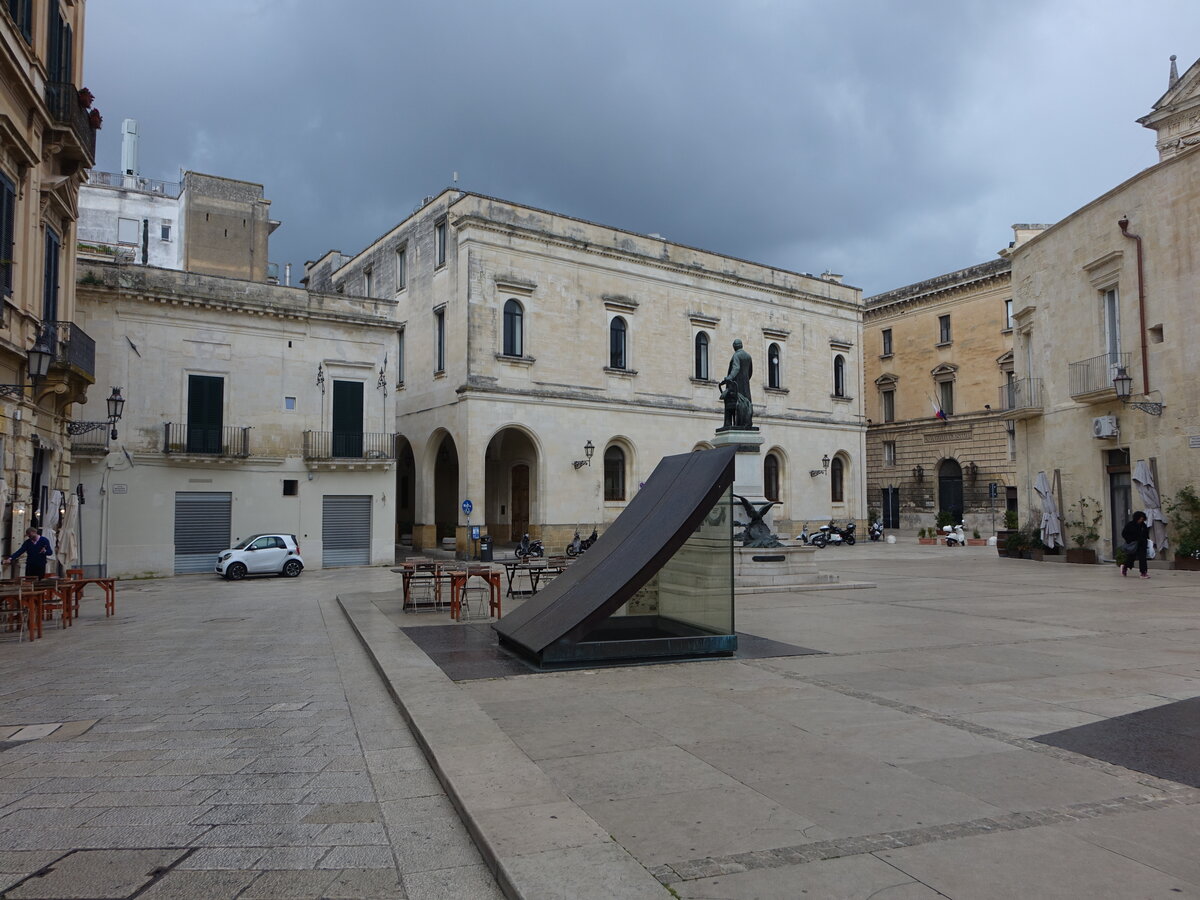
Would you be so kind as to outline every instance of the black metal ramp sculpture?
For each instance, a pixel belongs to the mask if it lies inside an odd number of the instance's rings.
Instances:
[[[737,650],[733,611],[732,513],[730,491],[734,478],[735,446],[665,457],[626,508],[589,551],[535,596],[493,625],[502,644],[526,655],[542,666],[585,664],[590,661],[650,659],[702,655],[730,655]],[[661,596],[671,598],[647,615],[612,615],[661,573],[671,583],[661,588]]]

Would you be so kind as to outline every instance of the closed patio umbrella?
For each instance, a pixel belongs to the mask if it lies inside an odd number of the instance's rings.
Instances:
[[[66,570],[75,567],[79,564],[80,551],[77,527],[79,516],[79,506],[78,499],[72,492],[66,500],[65,511],[59,524],[56,557]]]
[[[1138,491],[1141,499],[1157,552],[1164,550],[1168,543],[1166,533],[1167,521],[1162,511],[1159,493],[1154,482],[1153,474],[1145,460],[1138,460],[1132,476],[1132,480]]]
[[[1043,471],[1038,473],[1034,487],[1042,502],[1041,539],[1047,548],[1051,549],[1062,544],[1061,522],[1056,503],[1046,473]]]

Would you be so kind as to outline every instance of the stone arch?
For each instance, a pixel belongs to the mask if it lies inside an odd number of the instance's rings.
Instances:
[[[488,531],[499,540],[518,541],[526,531],[538,536],[543,525],[542,496],[542,446],[535,432],[518,423],[509,423],[496,429],[488,441],[484,457],[484,506],[483,515]]]

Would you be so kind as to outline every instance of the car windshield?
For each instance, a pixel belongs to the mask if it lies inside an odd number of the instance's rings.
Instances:
[[[246,538],[240,542],[234,545],[232,549],[239,550],[244,550],[254,541],[263,535],[259,534],[255,534]]]

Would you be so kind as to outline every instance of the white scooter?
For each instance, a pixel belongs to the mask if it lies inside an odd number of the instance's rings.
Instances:
[[[964,530],[962,524],[952,526],[948,525],[941,528],[946,535],[945,539],[947,546],[966,546],[966,539]]]

